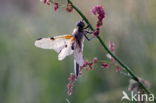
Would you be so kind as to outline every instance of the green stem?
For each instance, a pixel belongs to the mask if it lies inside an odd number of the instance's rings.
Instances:
[[[107,52],[121,65],[132,77],[137,83],[138,81],[138,83],[147,94],[151,94],[151,92],[142,84],[138,78],[134,73],[127,65],[122,62],[124,61],[122,61],[110,51],[103,41],[100,37],[101,36],[97,36],[97,38],[100,43]],[[70,0],[67,0],[69,4],[70,2],[72,6],[76,11],[84,20],[89,26],[91,30],[94,30],[93,26],[91,24],[86,17],[87,16],[83,16],[85,15],[74,5],[73,4]],[[156,100],[153,101],[156,103]]]

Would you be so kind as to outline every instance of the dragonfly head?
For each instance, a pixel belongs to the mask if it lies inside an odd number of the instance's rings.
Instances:
[[[85,27],[85,23],[83,21],[80,21],[77,23],[77,27],[83,29]]]

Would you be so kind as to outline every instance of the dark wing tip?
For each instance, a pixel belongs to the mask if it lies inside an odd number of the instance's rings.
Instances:
[[[36,40],[41,40],[43,38],[39,38]]]

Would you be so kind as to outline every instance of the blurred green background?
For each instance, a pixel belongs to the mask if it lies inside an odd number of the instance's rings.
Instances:
[[[81,77],[77,80],[71,97],[67,96],[66,84],[68,83],[67,79],[70,73],[73,72],[73,57],[71,56],[62,61],[57,61],[57,54],[51,50],[45,50],[37,48],[33,45],[36,38],[71,33],[77,21],[82,20],[76,12],[69,13],[61,8],[55,13],[52,5],[50,6],[45,5],[38,0],[0,0],[0,103],[67,103],[65,98],[68,98],[71,103],[117,103],[121,102],[122,92],[123,90],[127,90],[129,82],[128,78],[120,74],[115,72],[114,68],[106,69],[101,69],[99,64],[96,66],[96,70],[92,71],[84,71]],[[109,40],[114,41],[118,46],[116,54],[128,65],[135,71],[138,76],[148,80],[151,84],[150,90],[156,95],[156,18],[156,0],[72,0],[83,12],[94,26],[96,23],[96,17],[91,14],[90,8],[98,4],[103,5],[106,11],[106,15],[100,36],[107,44]],[[85,40],[84,57],[89,60],[97,56],[100,59],[106,59],[106,53],[103,49],[98,41],[95,39],[89,42]],[[66,1],[64,0],[58,2],[66,3]]]

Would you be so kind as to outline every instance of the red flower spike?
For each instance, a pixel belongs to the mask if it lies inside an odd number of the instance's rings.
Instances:
[[[98,59],[97,57],[94,57],[92,61],[93,63],[97,63]]]
[[[71,73],[68,79],[70,82],[71,80],[71,82],[76,80],[76,75],[72,73]]]
[[[83,67],[85,67],[89,65],[89,62],[88,61],[84,61],[84,63]]]
[[[93,34],[94,36],[98,36],[100,32],[100,29],[98,27],[95,32]]]
[[[72,95],[73,83],[69,83],[67,84],[68,94],[69,96]]]
[[[68,3],[66,9],[67,12],[72,12],[73,10],[72,4],[70,3]]]
[[[95,64],[91,62],[89,65],[89,70],[95,70],[94,65]]]
[[[96,6],[91,10],[94,15],[98,15],[97,27],[98,29],[101,25],[102,26],[103,23],[102,22],[105,17],[105,12],[103,7],[101,6]]]
[[[46,0],[43,1],[45,5],[47,2],[47,0]]]
[[[98,20],[96,25],[96,29],[94,33],[93,34],[94,36],[98,36],[100,32],[100,28],[103,24],[103,20],[105,17],[105,12],[103,7],[101,6],[96,6],[90,11],[95,15],[99,15],[97,16]]]
[[[116,46],[114,42],[110,41],[109,42],[109,49],[110,51],[115,52]]]
[[[59,8],[59,4],[55,2],[54,5],[54,11],[57,11]]]
[[[98,21],[96,27],[98,28],[103,25],[103,22],[102,21]]]
[[[102,63],[101,66],[101,68],[103,68],[107,69],[111,66],[107,63]]]
[[[121,67],[117,65],[115,68],[116,73],[117,72],[121,71]]]
[[[72,94],[72,90],[74,85],[74,83],[77,77],[76,76],[74,73],[71,73],[68,79],[69,83],[67,85],[68,95],[71,95]]]
[[[45,4],[50,5],[50,0],[39,0]]]

